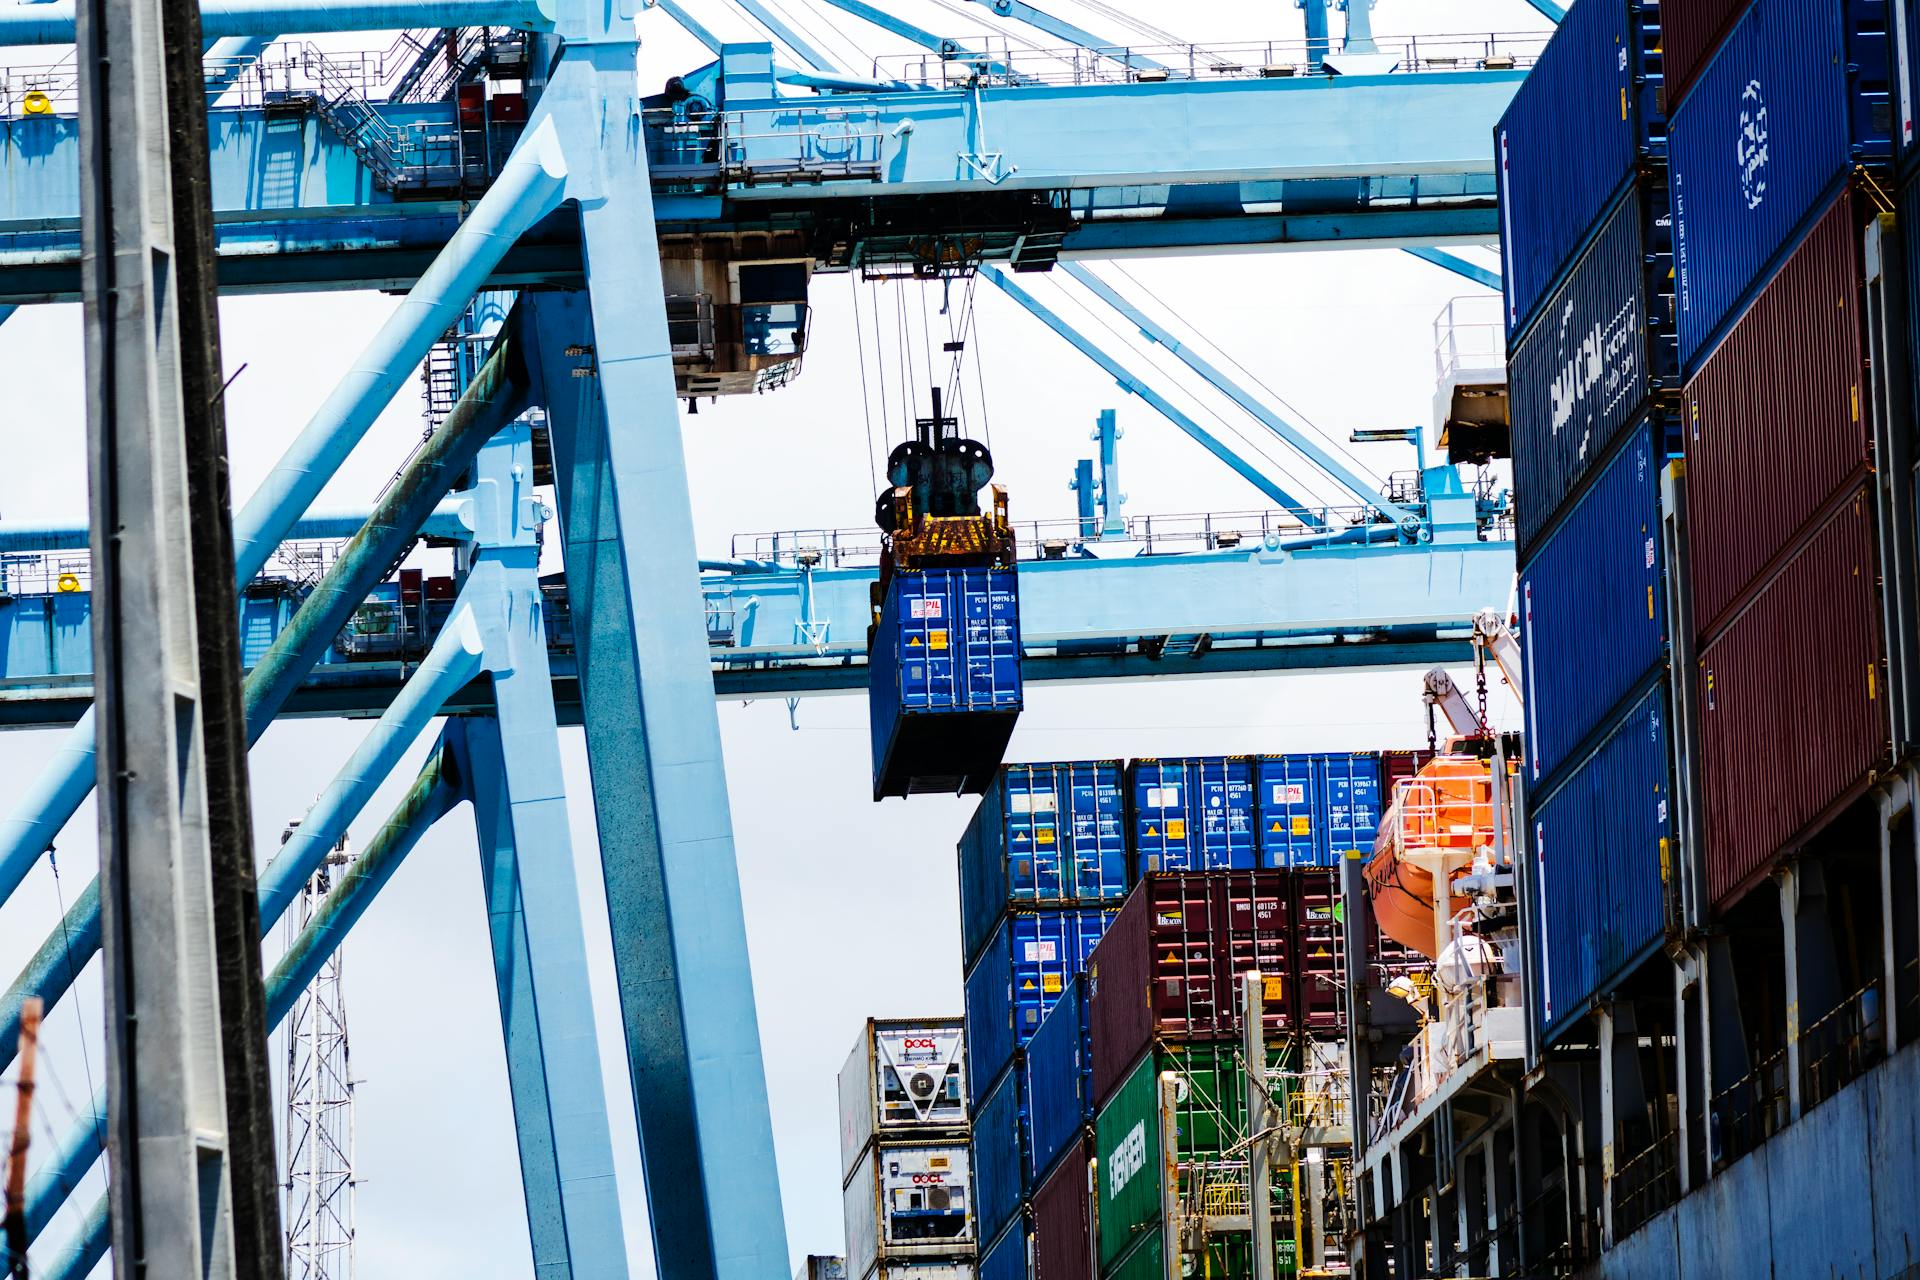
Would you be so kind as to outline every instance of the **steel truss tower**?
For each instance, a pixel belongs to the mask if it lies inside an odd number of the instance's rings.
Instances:
[[[355,1224],[354,1115],[351,1053],[343,985],[343,951],[335,948],[297,999],[286,1020],[285,1136],[283,1144],[287,1275],[290,1280],[351,1280],[355,1272]],[[352,860],[344,836],[305,886],[285,925],[286,944],[290,949],[319,912],[338,873]]]

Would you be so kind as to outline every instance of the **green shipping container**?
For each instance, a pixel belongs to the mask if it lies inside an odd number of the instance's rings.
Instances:
[[[1225,1153],[1245,1140],[1247,1129],[1246,1076],[1236,1044],[1157,1046],[1146,1054],[1097,1116],[1099,1257],[1102,1276],[1118,1277],[1120,1267],[1148,1266],[1128,1254],[1140,1252],[1147,1238],[1158,1239],[1161,1220],[1161,1136],[1159,1118],[1159,1076],[1170,1071],[1181,1077],[1182,1086],[1176,1108],[1178,1159],[1191,1176],[1192,1163],[1225,1159]],[[1290,1066],[1291,1046],[1270,1046],[1269,1070]],[[1272,1180],[1277,1199],[1288,1195],[1285,1170],[1276,1169]],[[1215,1248],[1231,1252],[1234,1237],[1225,1237]],[[1245,1265],[1238,1271],[1210,1273],[1217,1276],[1251,1274]]]
[[[1208,1244],[1204,1257],[1194,1257],[1183,1263],[1180,1274],[1193,1280],[1245,1280],[1252,1275],[1250,1237],[1245,1235],[1220,1236]],[[1162,1232],[1157,1228],[1146,1236],[1106,1275],[1106,1280],[1165,1280],[1165,1263]],[[1290,1239],[1276,1240],[1276,1278],[1295,1275],[1294,1242]]]

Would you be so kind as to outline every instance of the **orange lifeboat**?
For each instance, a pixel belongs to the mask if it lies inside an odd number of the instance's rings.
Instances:
[[[1490,764],[1475,756],[1443,755],[1428,761],[1415,776],[1398,782],[1364,873],[1376,919],[1383,934],[1421,954],[1435,959],[1444,945],[1446,922],[1469,905],[1467,897],[1449,893],[1445,919],[1436,920],[1436,875],[1444,876],[1447,884],[1472,864],[1477,849],[1493,844],[1494,810]]]

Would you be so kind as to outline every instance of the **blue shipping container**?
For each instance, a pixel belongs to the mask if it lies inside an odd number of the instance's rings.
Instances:
[[[1009,907],[1048,905],[1095,905],[1123,900],[1129,886],[1123,767],[1117,761],[1007,765],[990,786],[959,844],[960,892],[964,953],[968,964],[976,959]]]
[[[1666,128],[1659,101],[1657,5],[1646,0],[1579,0],[1569,11],[1494,130],[1508,336],[1518,337],[1618,192],[1635,172],[1640,155],[1663,156]]]
[[[1095,1116],[1091,1079],[1091,1057],[1084,975],[1075,975],[1028,1045],[1024,1066],[1030,1115],[1028,1185],[1038,1187],[1063,1151],[1078,1148],[1080,1138]]]
[[[1130,769],[1138,873],[1173,870],[1253,869],[1257,858],[1257,804],[1254,760],[1250,757],[1213,757],[1165,760],[1135,760]]]
[[[1670,226],[1663,192],[1637,184],[1621,197],[1596,237],[1546,305],[1542,319],[1510,354],[1509,385],[1517,548],[1523,557],[1531,552],[1593,470],[1641,414],[1657,386],[1677,379],[1677,345],[1672,323]]]
[[[1021,1071],[1010,1072],[983,1100],[974,1114],[970,1141],[976,1235],[979,1240],[993,1240],[1018,1215],[1026,1197],[1026,1137],[1028,1105]]]
[[[1117,912],[1117,908],[1017,911],[1002,921],[985,951],[966,976],[964,992],[969,1099],[978,1102],[1014,1060],[1016,1052],[1025,1048],[1073,976],[1084,973],[1091,953]]]
[[[1258,803],[1262,868],[1337,867],[1351,850],[1371,851],[1381,816],[1381,774],[1379,757],[1371,752],[1262,757],[1258,764]]]
[[[1740,303],[1760,286],[1815,212],[1825,208],[1853,163],[1887,156],[1890,124],[1884,26],[1885,0],[1753,0],[1683,103],[1673,122],[1671,171],[1680,358],[1689,375],[1741,311]]]
[[[1000,764],[1022,703],[1016,573],[1010,569],[969,568],[893,573],[870,644],[869,694],[876,799],[925,792],[984,791]]]
[[[1582,759],[1558,785],[1530,804],[1534,885],[1544,965],[1541,1023],[1549,1037],[1557,1034],[1663,941],[1671,860],[1671,763],[1666,682],[1658,679],[1591,754]]]
[[[1525,670],[1526,776],[1531,785],[1549,783],[1582,743],[1665,658],[1666,608],[1664,547],[1660,519],[1659,478],[1665,457],[1660,418],[1642,425],[1519,573],[1520,638]]]
[[[1029,1232],[1024,1216],[1010,1224],[1000,1238],[984,1248],[977,1269],[978,1280],[1029,1280]]]

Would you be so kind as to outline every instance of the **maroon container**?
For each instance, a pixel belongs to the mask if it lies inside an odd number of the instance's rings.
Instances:
[[[1294,985],[1296,1024],[1313,1034],[1339,1034],[1345,1027],[1345,976],[1344,929],[1337,908],[1340,888],[1334,871],[1311,868],[1295,872],[1294,901],[1295,947],[1298,979]]]
[[[1164,872],[1143,877],[1089,959],[1088,976],[1093,1089],[1104,1102],[1155,1038],[1222,1039],[1240,1034],[1239,974],[1255,971],[1274,976],[1266,991],[1264,1021],[1270,1033],[1284,1033],[1294,1026],[1292,1003],[1297,979],[1291,887],[1295,871]]]
[[[1857,483],[1868,460],[1869,439],[1862,397],[1863,361],[1860,332],[1860,255],[1850,194],[1841,194],[1688,384],[1684,396],[1689,551],[1696,637],[1716,636],[1749,587],[1770,573],[1838,494]]]
[[[1381,753],[1383,791],[1382,800],[1383,807],[1391,803],[1395,787],[1398,782],[1415,776],[1420,768],[1433,757],[1434,752],[1426,750],[1409,750],[1405,751],[1385,751]]]
[[[1734,23],[1745,10],[1750,0],[1661,0],[1659,8],[1665,113],[1671,116],[1699,74],[1706,66]]]
[[[1084,1138],[1077,1152],[1063,1157],[1059,1165],[1033,1195],[1033,1280],[1095,1280],[1091,1180],[1094,1175],[1094,1153],[1091,1141]]]
[[[1704,850],[1711,900],[1722,908],[1750,887],[1867,785],[1888,751],[1880,657],[1881,630],[1872,506],[1864,486],[1847,497],[1698,659],[1705,827]]]

